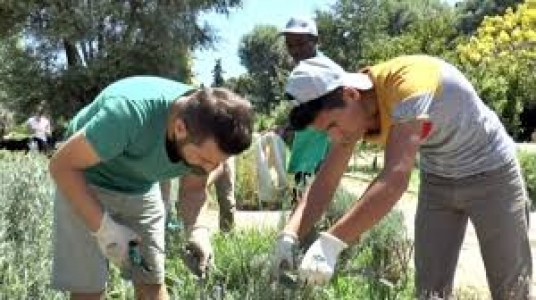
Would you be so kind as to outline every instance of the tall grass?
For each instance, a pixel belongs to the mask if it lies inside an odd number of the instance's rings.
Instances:
[[[403,226],[400,219],[394,218],[377,226],[377,232],[346,252],[339,263],[338,271],[331,284],[325,287],[309,288],[302,285],[286,286],[270,281],[270,263],[275,231],[239,231],[224,235],[216,234],[213,241],[216,257],[214,270],[206,283],[200,282],[188,272],[179,257],[183,241],[180,234],[170,232],[167,237],[166,281],[173,299],[199,299],[203,297],[211,299],[387,299],[382,295],[395,295],[401,299],[411,299],[412,286],[410,281],[405,279],[411,274],[400,265],[396,252],[391,253],[391,249],[397,249],[404,238],[395,234]],[[52,195],[53,187],[46,168],[46,158],[38,155],[8,154],[0,158],[0,299],[66,299],[66,295],[51,289],[49,285],[51,261]],[[117,270],[113,268],[107,291],[107,299],[133,299],[133,287],[119,278]],[[336,219],[356,197],[345,191],[338,191],[334,206],[328,215]],[[388,279],[393,284],[382,289],[376,288]]]
[[[49,282],[49,272],[51,264],[52,191],[52,184],[46,168],[46,157],[31,153],[27,155],[19,154],[4,154],[0,162],[0,298],[7,299],[60,299],[61,294],[50,289]]]

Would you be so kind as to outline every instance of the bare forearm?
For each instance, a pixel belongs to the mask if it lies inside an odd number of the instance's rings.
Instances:
[[[80,216],[88,228],[90,230],[94,232],[98,230],[102,217],[102,210],[99,202],[88,188],[87,182],[82,171],[59,169],[50,168],[51,174],[56,184],[58,189],[71,205],[76,214]]]
[[[320,218],[331,201],[342,176],[347,167],[348,162],[353,152],[354,146],[353,145],[338,145],[332,149],[329,154],[311,186],[306,192],[304,198],[300,200],[300,203],[291,217],[285,229],[291,231],[295,232],[300,236],[306,235]]]
[[[320,218],[324,212],[329,203],[330,198],[329,196],[320,194],[315,197],[307,196],[301,199],[285,227],[285,231],[286,230],[298,233],[298,237],[303,237],[312,229],[314,225]],[[310,195],[311,188],[306,194],[306,195]]]
[[[180,215],[186,227],[189,228],[193,227],[197,222],[202,210],[206,200],[206,192],[197,192],[195,193],[181,193],[180,198],[178,202],[178,215]]]

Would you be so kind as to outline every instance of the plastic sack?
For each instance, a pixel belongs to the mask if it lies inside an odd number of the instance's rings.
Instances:
[[[259,137],[254,144],[254,149],[258,181],[258,197],[261,202],[274,202],[281,201],[288,185],[286,175],[286,150],[284,142],[278,135],[273,132],[267,132]]]

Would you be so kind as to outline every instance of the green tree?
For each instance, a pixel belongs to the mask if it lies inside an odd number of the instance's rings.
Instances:
[[[325,54],[338,63],[345,69],[352,69],[367,64],[364,53],[368,43],[376,38],[382,29],[379,20],[384,13],[379,9],[378,1],[374,0],[353,1],[349,0],[339,0],[333,6],[331,11],[318,11],[316,14],[316,19],[319,31],[319,41],[321,49]]]
[[[6,93],[6,97],[1,99],[8,107],[24,115],[41,102],[46,102],[55,117],[71,115],[82,106],[90,101],[102,87],[119,78],[136,74],[152,74],[176,79],[186,82],[191,81],[191,51],[199,47],[210,47],[217,38],[212,27],[199,21],[199,13],[213,10],[220,13],[228,13],[230,8],[241,6],[242,0],[218,0],[160,1],[156,0],[142,1],[123,0],[119,1],[90,0],[80,1],[30,0],[26,1],[4,1],[0,10],[0,36],[2,40],[2,58],[5,63],[0,69],[0,86]]]
[[[503,15],[484,17],[483,21],[469,41],[462,44],[457,48],[462,64],[474,80],[485,101],[498,113],[511,134],[518,138],[524,135],[530,134],[529,128],[520,128],[520,114],[523,110],[533,107],[536,103],[536,0],[527,0],[522,4],[518,5],[516,9],[508,8]]]
[[[456,4],[460,15],[458,26],[459,30],[465,34],[472,34],[479,26],[486,16],[503,14],[507,8],[511,8],[518,4],[523,2],[523,0],[467,0]]]
[[[281,101],[284,91],[284,86],[290,65],[290,61],[284,45],[283,40],[275,26],[259,25],[254,28],[252,32],[242,37],[239,48],[239,55],[241,63],[246,69],[251,81],[250,90],[247,91],[251,100],[258,110],[262,112],[268,112]]]
[[[428,22],[440,25],[436,18],[441,15],[441,21],[450,21],[446,15],[450,13],[447,5],[438,0],[421,1],[417,0],[366,0],[362,1],[340,0],[333,6],[332,11],[322,12],[317,12],[316,17],[319,29],[321,48],[326,54],[347,69],[354,69],[401,54],[418,53],[423,53],[424,44],[428,43],[427,37],[445,29],[447,25],[441,26],[437,29],[429,28]]]
[[[442,57],[452,62],[457,62],[456,46],[459,40],[459,34],[454,25],[456,24],[456,17],[452,9],[447,6],[430,8],[427,14],[422,16],[415,20],[397,35],[380,35],[374,40],[367,44],[366,53],[366,60],[372,63],[380,62],[400,55],[419,54],[425,54]]]
[[[212,71],[213,77],[213,81],[212,86],[215,87],[220,87],[224,85],[225,81],[223,77],[223,75],[225,72],[223,69],[221,61],[221,59],[217,59],[213,70]]]

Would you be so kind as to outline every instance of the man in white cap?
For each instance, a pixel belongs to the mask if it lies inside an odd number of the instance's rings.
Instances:
[[[287,82],[286,91],[293,96],[295,105],[290,114],[290,123],[297,128],[311,126],[328,133],[332,139],[332,147],[314,182],[277,239],[274,256],[275,266],[293,266],[293,250],[326,209],[353,152],[355,143],[361,139],[385,144],[385,165],[383,169],[348,212],[326,232],[322,232],[306,253],[299,268],[300,278],[310,284],[326,284],[333,275],[338,255],[389,212],[405,191],[418,153],[420,157],[420,182],[419,199],[415,222],[415,249],[416,291],[419,298],[450,297],[459,252],[469,218],[475,227],[493,299],[529,299],[532,270],[531,250],[528,238],[528,200],[515,151],[515,144],[494,112],[484,104],[470,83],[458,69],[442,60],[427,56],[403,56],[373,66],[359,73],[348,73],[329,61],[320,57],[302,61],[292,72]]]
[[[315,22],[311,19],[304,17],[292,17],[287,23],[285,27],[281,32],[284,36],[287,50],[296,63],[299,63],[301,60],[311,58],[317,56],[318,32]]]
[[[294,132],[294,136],[292,140],[292,148],[287,170],[290,174],[294,174],[295,186],[293,190],[293,202],[297,202],[302,197],[302,193],[311,177],[316,173],[329,150],[329,138],[325,133],[312,129],[306,128],[302,130]],[[294,61],[296,65],[302,60],[324,55],[318,50],[318,32],[315,22],[311,19],[304,17],[292,17],[281,32],[284,36],[287,50]]]

